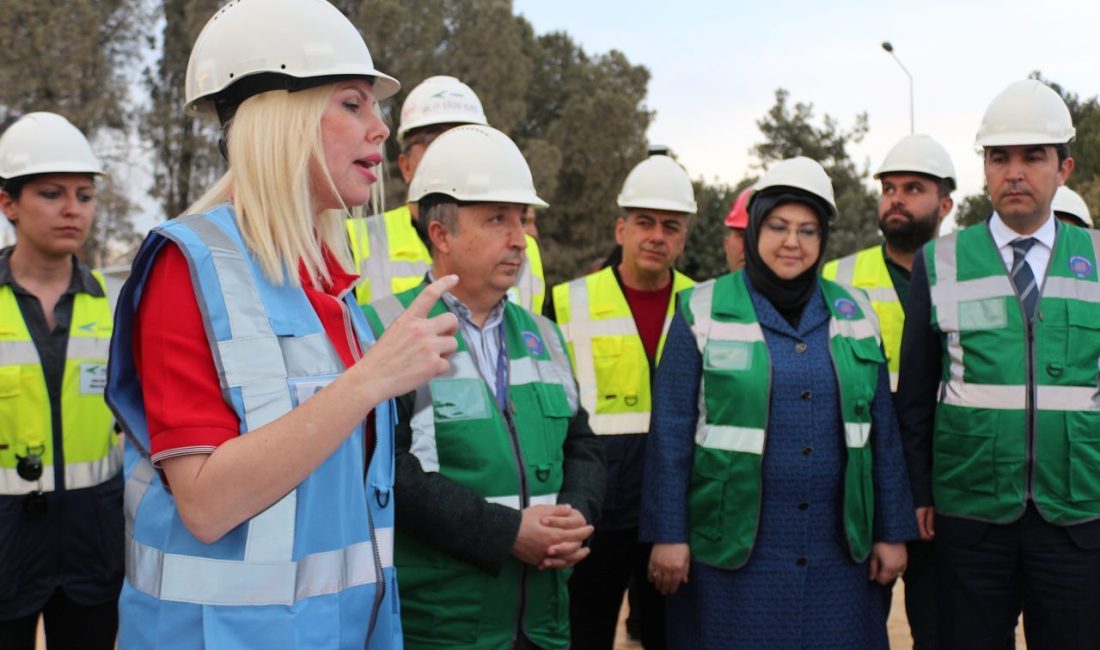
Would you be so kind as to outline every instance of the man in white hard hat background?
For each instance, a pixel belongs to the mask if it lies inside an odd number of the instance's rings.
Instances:
[[[363,219],[349,219],[347,223],[354,262],[364,279],[356,288],[356,297],[361,304],[417,286],[430,266],[431,257],[417,225],[418,209],[413,201],[383,213]],[[403,102],[397,136],[401,152],[398,158],[398,166],[405,184],[411,184],[427,147],[441,134],[458,125],[469,124],[489,125],[480,101],[471,87],[454,77],[441,75],[427,78],[412,90]],[[536,312],[541,311],[546,291],[540,251],[534,237],[528,237],[526,261],[510,297]]]
[[[432,314],[451,311],[459,318],[458,347],[449,371],[400,401],[396,439],[396,557],[406,647],[566,648],[569,644],[569,621],[566,613],[568,569],[590,553],[582,544],[591,534],[603,499],[604,469],[602,449],[581,406],[565,343],[553,322],[505,299],[521,268],[526,242],[521,219],[527,205],[547,206],[535,192],[528,167],[518,148],[503,133],[486,126],[467,124],[444,133],[427,149],[410,189],[410,199],[418,204],[434,257],[429,278],[457,274],[461,280],[434,308]],[[378,328],[393,320],[426,284],[375,301],[363,310]]]
[[[1075,133],[1068,109],[1058,94],[1037,80],[1012,83],[988,106],[976,139],[983,151],[986,183],[995,211],[987,221],[931,242],[916,256],[902,347],[901,378],[896,397],[922,539],[935,539],[940,647],[973,650],[1004,648],[1022,608],[1027,646],[1033,650],[1100,647],[1100,409],[1095,401],[1100,340],[1100,288],[1094,239],[1088,230],[1061,225],[1052,214],[1052,198],[1074,169],[1068,146]]]
[[[1089,208],[1083,198],[1077,192],[1064,185],[1059,187],[1054,197],[1052,207],[1055,216],[1064,223],[1075,225],[1085,228],[1093,228],[1093,223]]]
[[[674,294],[695,283],[672,268],[685,247],[690,217],[696,210],[693,188],[687,173],[670,156],[657,154],[637,164],[626,178],[617,202],[624,214],[616,220],[615,238],[622,251],[621,262],[553,288],[554,315],[572,351],[580,387],[581,403],[590,414],[590,424],[602,441],[608,463],[608,480],[602,515],[591,543],[592,555],[576,568],[570,582],[572,648],[610,649],[613,645],[618,614],[627,585],[632,580],[631,616],[639,617],[641,642],[647,649],[664,648],[664,602],[646,575],[650,545],[638,542],[638,531],[646,440],[650,425],[652,379],[675,303]]]
[[[901,341],[910,286],[913,259],[918,250],[938,234],[940,226],[953,207],[951,192],[956,188],[956,175],[952,160],[940,144],[927,135],[907,135],[892,147],[874,176],[881,186],[878,208],[878,223],[885,240],[881,243],[825,265],[822,273],[823,277],[866,290],[878,317],[893,390],[897,388]],[[916,650],[937,649],[936,633],[935,571],[931,543],[927,540],[908,543],[909,560],[905,575],[905,607]],[[888,600],[891,592],[884,592]]]

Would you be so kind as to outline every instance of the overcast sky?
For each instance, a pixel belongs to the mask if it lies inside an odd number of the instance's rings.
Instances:
[[[742,2],[642,0],[514,0],[515,10],[530,21],[537,32],[566,31],[591,54],[617,49],[651,72],[647,104],[656,114],[649,131],[650,141],[671,146],[692,176],[735,183],[752,170],[748,149],[762,138],[754,123],[773,105],[775,88],[788,88],[792,101],[813,102],[818,119],[827,112],[848,127],[860,111],[869,113],[870,131],[863,143],[852,149],[857,161],[877,166],[891,145],[909,132],[908,80],[896,61],[880,47],[887,39],[914,78],[916,130],[936,137],[952,156],[960,179],[955,201],[982,189],[981,164],[972,142],[985,107],[1002,88],[1035,70],[1084,98],[1100,94],[1100,2],[932,0],[905,3],[863,0]]]
[[[857,162],[877,166],[891,145],[909,132],[908,78],[879,44],[888,39],[914,79],[916,129],[939,140],[953,157],[959,178],[956,202],[982,188],[980,159],[973,148],[974,135],[987,103],[1005,86],[1035,70],[1085,98],[1100,95],[1100,2],[1080,0],[925,1],[904,3],[863,0],[776,0],[760,2],[680,0],[514,0],[515,11],[525,16],[539,33],[566,31],[591,54],[617,49],[651,72],[647,105],[656,114],[649,131],[650,141],[671,146],[693,178],[734,183],[754,171],[748,149],[762,138],[754,123],[773,105],[775,88],[788,88],[792,101],[813,102],[818,122],[826,112],[848,127],[860,111],[869,113],[870,133],[852,150]],[[133,182],[139,183],[148,173],[133,173]],[[157,220],[138,219],[145,228]]]

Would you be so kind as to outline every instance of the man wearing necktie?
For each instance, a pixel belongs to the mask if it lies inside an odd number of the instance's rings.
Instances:
[[[987,221],[929,243],[917,257],[903,338],[897,404],[922,539],[934,539],[937,558],[940,648],[1004,649],[1022,610],[1028,649],[1100,648],[1100,418],[1097,377],[1100,354],[1100,282],[1096,273],[1100,240],[1093,231],[1061,225],[1052,215],[1052,198],[1074,168],[1068,145],[1075,133],[1069,111],[1057,93],[1035,79],[1013,83],[990,103],[978,132],[977,145],[983,148],[985,178],[995,211]]]

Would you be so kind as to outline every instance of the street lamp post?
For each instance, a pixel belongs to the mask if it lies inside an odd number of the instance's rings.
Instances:
[[[909,82],[910,118],[910,132],[915,134],[914,109],[914,100],[913,77],[894,52],[892,44],[888,41],[883,41],[880,46],[896,61],[908,78]]]

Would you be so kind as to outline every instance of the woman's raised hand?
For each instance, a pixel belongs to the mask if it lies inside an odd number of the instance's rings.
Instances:
[[[456,332],[458,325],[457,318],[450,312],[429,318],[428,314],[437,301],[458,282],[458,275],[448,275],[428,285],[391,325],[356,365],[375,378],[382,381],[383,399],[404,394],[448,370],[450,356],[457,348]]]

